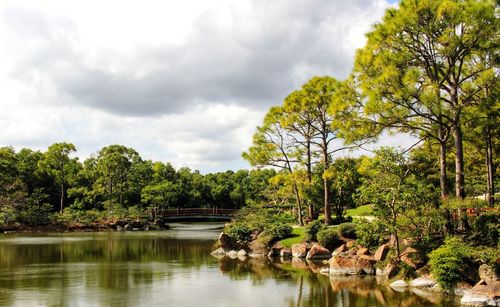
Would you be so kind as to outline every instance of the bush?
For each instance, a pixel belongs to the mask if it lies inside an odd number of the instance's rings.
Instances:
[[[361,245],[367,248],[374,248],[380,245],[381,240],[384,232],[383,227],[378,223],[376,221],[370,222],[364,220],[360,220],[355,226],[355,231],[357,238],[357,242]]]
[[[338,224],[337,228],[340,235],[346,238],[352,239],[356,239],[357,238],[356,233],[356,224],[352,223],[343,223],[339,225]]]
[[[477,235],[481,237],[490,239],[495,247],[498,243],[498,241],[500,230],[500,214],[496,212],[492,212],[490,213],[486,213],[477,217],[474,223],[474,230]]]
[[[320,244],[324,247],[330,250],[332,250],[336,247],[341,244],[340,236],[337,228],[324,228],[317,233],[317,239]]]
[[[317,241],[317,235],[320,230],[325,229],[326,226],[320,221],[318,220],[316,220],[311,222],[306,226],[305,231],[305,237],[307,241]]]
[[[332,218],[332,225],[339,225],[339,224],[352,222],[353,218],[350,216],[343,216],[339,218],[337,217]]]
[[[455,237],[451,237],[446,239],[443,245],[430,253],[429,258],[430,258],[429,263],[431,267],[431,272],[441,286],[447,291],[452,291],[456,283],[464,279],[462,273],[466,265],[470,263],[469,256],[470,252],[468,248],[461,239]]]
[[[290,236],[293,230],[291,226],[286,224],[280,223],[274,223],[270,225],[266,231],[272,236],[273,240],[280,240]]]
[[[225,228],[224,232],[227,234],[236,241],[249,242],[251,239],[252,230],[247,226],[243,224],[232,224]]]

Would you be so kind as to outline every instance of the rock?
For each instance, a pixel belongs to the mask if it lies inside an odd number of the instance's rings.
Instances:
[[[226,253],[226,251],[221,247],[217,249],[213,251],[212,251],[211,255],[218,257],[219,256],[224,256]]]
[[[403,280],[397,280],[393,282],[390,285],[391,288],[395,289],[399,289],[408,287],[408,284]]]
[[[283,258],[287,258],[292,257],[292,252],[290,248],[282,248],[280,252],[280,257]]]
[[[306,259],[327,259],[332,257],[331,253],[329,250],[322,246],[318,244],[313,244],[313,246],[312,246],[307,254]]]
[[[454,290],[454,294],[458,296],[463,296],[465,293],[473,288],[470,284],[462,281],[460,282],[458,282]]]
[[[396,244],[396,237],[393,235],[390,236],[389,244],[388,242],[389,247],[394,247]]]
[[[244,257],[248,254],[247,253],[244,249],[241,249],[237,252],[237,256],[240,257]]]
[[[268,254],[269,257],[280,256],[280,253],[283,248],[283,244],[282,246],[281,242],[276,242],[270,249],[269,253]]]
[[[118,225],[116,227],[116,231],[124,231],[124,228],[122,226]]]
[[[329,271],[330,271],[328,267],[324,268],[323,267],[320,271],[320,273],[325,275],[329,275]]]
[[[236,259],[238,256],[238,252],[234,251],[236,250],[232,250],[226,253],[226,255],[232,259]]]
[[[488,284],[500,280],[500,276],[496,274],[495,269],[490,266],[486,264],[481,264],[478,270],[479,278],[483,280]]]
[[[473,287],[472,289],[465,291],[464,295],[461,300],[461,305],[472,306],[500,306],[500,281],[495,281],[485,285],[479,284]]]
[[[423,277],[419,277],[409,282],[409,286],[412,287],[432,287],[437,283],[434,279],[430,278]]]
[[[305,258],[307,255],[308,247],[307,249],[307,244],[303,243],[300,243],[292,245],[291,249],[292,253],[292,256],[298,258]]]
[[[257,240],[251,241],[249,245],[249,247],[251,251],[252,254],[257,254],[264,255],[264,256],[268,254],[268,250],[267,246],[258,239]]]
[[[126,231],[128,231],[132,230],[132,226],[130,224],[126,224],[124,227],[125,232]]]
[[[358,257],[361,259],[363,259],[373,261],[375,262],[376,261],[374,257],[375,256],[369,255],[362,255]]]
[[[372,275],[376,273],[373,265],[373,261],[359,258],[356,256],[349,257],[349,256],[336,255],[331,258],[329,262],[330,266],[330,274],[341,275],[359,275],[368,274]]]
[[[221,247],[227,250],[230,250],[234,248],[234,240],[225,233],[223,231],[219,236],[218,240],[220,244]]]
[[[410,247],[409,247],[405,249],[401,255],[401,261],[410,266],[416,269],[422,266],[424,263],[422,256],[420,252],[414,248]]]
[[[374,254],[374,260],[379,261],[384,261],[387,255],[388,251],[389,250],[387,245],[385,243],[378,248]]]
[[[376,275],[381,276],[386,276],[387,278],[391,278],[395,276],[396,275],[398,271],[396,266],[390,263],[388,263],[385,268],[382,269],[378,268],[376,270]]]
[[[369,254],[369,250],[367,248],[361,247],[362,248],[358,249],[357,254],[359,256],[363,255],[367,255]]]
[[[334,256],[344,252],[348,250],[346,244],[342,244],[342,245],[333,251],[332,256]]]

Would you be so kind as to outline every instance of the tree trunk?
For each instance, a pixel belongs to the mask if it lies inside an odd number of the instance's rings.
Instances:
[[[297,202],[298,220],[300,226],[303,226],[302,209],[301,201],[299,192],[296,184],[294,182],[294,191],[296,196]]]
[[[63,211],[64,205],[64,184],[61,184],[60,187],[61,191],[60,200],[60,213],[64,212]]]
[[[448,198],[449,194],[447,183],[447,172],[446,153],[447,151],[446,146],[446,142],[444,141],[440,141],[440,157],[439,161],[440,165],[440,184],[441,196],[442,200],[446,200]]]
[[[494,176],[493,153],[493,148],[491,132],[489,125],[489,119],[485,129],[486,147],[486,156],[487,178],[487,188],[486,199],[490,207],[494,207],[495,201],[495,195]]]
[[[454,133],[455,143],[455,187],[456,197],[461,200],[465,198],[464,179],[463,151],[463,139],[461,127],[459,123],[455,127]]]
[[[463,137],[460,123],[458,122],[454,130],[455,146],[455,192],[457,200],[462,200],[465,198],[464,177],[464,171],[463,148]],[[459,230],[463,231],[469,229],[466,212],[466,208],[459,207],[457,211],[459,225],[458,226]]]
[[[331,218],[330,199],[330,186],[329,181],[328,179],[324,177],[323,179],[324,197],[324,204],[325,224],[330,226],[332,222]],[[324,138],[323,143],[323,164],[324,168],[323,172],[326,172],[329,166],[328,155],[328,150],[327,145],[326,138]]]
[[[311,188],[312,180],[311,151],[311,141],[307,139],[307,174],[308,186],[309,190]],[[308,207],[308,214],[311,220],[315,219],[314,218],[314,207],[312,201],[309,200]]]

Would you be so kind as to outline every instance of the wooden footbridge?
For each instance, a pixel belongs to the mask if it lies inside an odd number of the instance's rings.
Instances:
[[[168,220],[195,219],[209,219],[226,220],[230,220],[235,215],[238,210],[236,209],[225,209],[215,207],[211,208],[185,208],[167,209],[158,211],[158,215],[163,217],[163,219]]]

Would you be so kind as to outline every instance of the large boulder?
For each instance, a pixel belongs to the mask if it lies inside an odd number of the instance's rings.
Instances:
[[[398,267],[395,265],[391,263],[389,263],[383,268],[377,268],[376,271],[376,275],[380,276],[384,276],[388,278],[391,278],[395,276],[398,272]]]
[[[268,255],[269,257],[280,256],[280,253],[283,248],[284,248],[282,244],[278,241],[271,247],[269,252]]]
[[[292,257],[292,252],[291,248],[287,248],[285,247],[280,250],[280,257],[284,258],[288,258]]]
[[[291,249],[292,251],[292,256],[296,258],[304,258],[307,256],[308,248],[307,244],[303,243],[300,243],[292,245]]]
[[[357,250],[357,254],[358,256],[367,255],[369,254],[369,252],[368,248],[362,247]]]
[[[371,275],[375,274],[374,262],[368,259],[364,259],[356,256],[350,256],[336,255],[331,258],[329,262],[330,266],[330,274],[339,275],[361,275],[366,274]]]
[[[472,306],[500,306],[500,281],[495,281],[488,284],[478,284],[469,290],[465,291],[464,295],[461,300],[461,305]]]
[[[496,281],[500,280],[500,276],[497,273],[493,267],[486,264],[482,264],[479,268],[478,270],[479,278],[489,284]]]
[[[409,282],[409,286],[411,287],[424,288],[428,288],[432,287],[437,283],[435,279],[423,277],[419,277]]]
[[[403,289],[409,286],[408,285],[404,280],[396,280],[390,284],[390,287],[393,289],[400,290],[398,289]]]
[[[379,261],[384,261],[387,255],[389,249],[387,245],[385,243],[378,248],[374,254],[374,260]]]
[[[338,255],[342,253],[347,251],[348,249],[346,245],[347,244],[342,244],[341,246],[336,249],[332,252],[332,256]]]
[[[255,255],[253,256],[261,255],[259,256],[264,256],[268,254],[269,251],[267,245],[262,242],[258,239],[254,240],[249,243],[249,248],[251,251],[250,256]]]
[[[407,247],[401,254],[401,261],[410,266],[416,269],[424,265],[424,260],[422,256],[422,253],[414,248],[410,247]]]
[[[322,246],[318,244],[313,244],[308,253],[307,254],[306,259],[327,259],[332,257],[331,253],[329,250]]]

